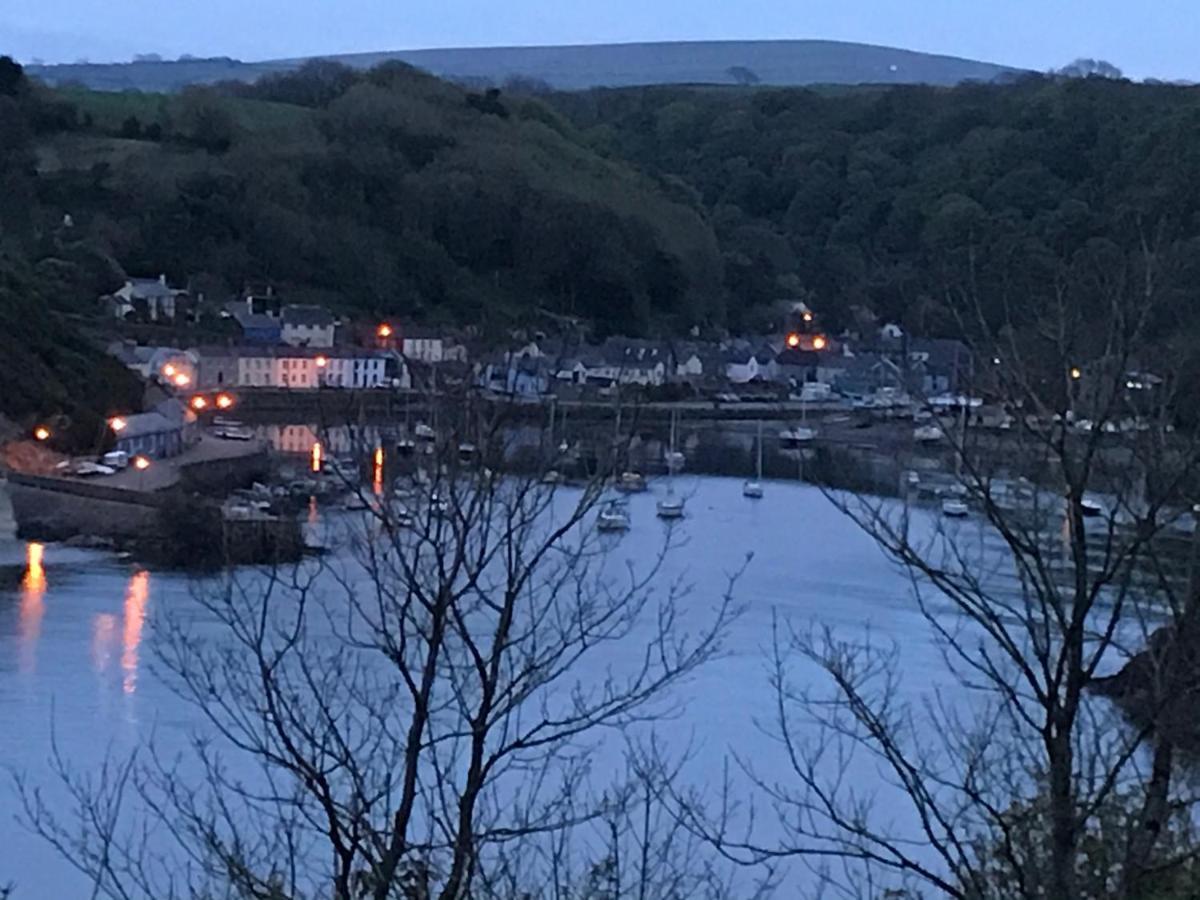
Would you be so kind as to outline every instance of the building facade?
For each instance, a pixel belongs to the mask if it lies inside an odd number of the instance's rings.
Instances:
[[[177,456],[194,442],[196,417],[177,400],[166,400],[150,411],[125,417],[123,428],[114,435],[114,450],[126,452],[131,456],[140,455],[160,459]]]
[[[307,347],[242,347],[195,351],[199,358],[200,386],[204,388],[279,388],[301,390],[314,390],[320,388],[362,389],[393,386],[408,388],[410,380],[407,366],[394,353],[356,348],[326,349]]]
[[[297,347],[331,348],[334,346],[336,321],[330,312],[318,306],[291,305],[283,307],[281,317],[281,339],[284,344]]]

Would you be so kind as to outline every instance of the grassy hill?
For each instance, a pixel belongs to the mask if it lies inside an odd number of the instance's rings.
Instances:
[[[391,61],[401,61],[446,79],[470,83],[501,83],[511,78],[532,79],[559,90],[670,84],[732,84],[744,81],[776,86],[799,86],[815,84],[912,84],[951,85],[970,80],[990,81],[1014,70],[995,64],[879,46],[830,41],[784,41],[674,42],[568,46],[411,50],[334,56],[329,58],[360,69]],[[110,64],[77,64],[29,67],[29,73],[50,84],[79,83],[95,90],[175,91],[191,84],[209,84],[229,80],[252,82],[267,74],[295,70],[306,61],[302,59],[244,62],[221,57],[216,59]]]

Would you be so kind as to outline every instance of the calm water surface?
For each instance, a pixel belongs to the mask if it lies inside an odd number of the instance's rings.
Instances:
[[[696,746],[693,778],[718,778],[724,756],[734,746],[767,767],[778,759],[779,749],[756,734],[755,719],[770,716],[771,695],[766,682],[766,655],[774,609],[802,623],[812,621],[858,631],[864,625],[901,643],[907,690],[916,694],[947,678],[942,662],[912,601],[907,581],[859,530],[832,507],[816,488],[768,482],[765,499],[755,502],[741,497],[741,481],[730,479],[685,480],[691,492],[687,518],[676,531],[686,542],[670,559],[664,577],[682,575],[693,587],[692,600],[707,610],[751,552],[754,556],[734,592],[748,606],[728,637],[727,654],[677,689],[686,713],[668,729],[673,738]],[[162,746],[179,746],[196,727],[194,714],[174,697],[154,671],[155,622],[168,609],[191,604],[192,584],[182,575],[147,571],[106,554],[16,541],[5,499],[0,501],[0,764],[51,785],[48,760],[53,736],[64,756],[79,767],[95,766],[106,753],[124,754],[152,736]],[[78,876],[16,822],[17,804],[8,778],[0,781],[0,883],[16,883],[15,900],[74,897],[87,890]],[[661,544],[663,524],[654,517],[654,494],[643,494],[631,501],[634,528],[622,538],[617,555],[647,563]]]

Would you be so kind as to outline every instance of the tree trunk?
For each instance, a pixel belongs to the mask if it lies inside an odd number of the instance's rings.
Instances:
[[[1075,873],[1076,853],[1076,813],[1072,780],[1073,750],[1071,743],[1072,730],[1068,722],[1054,722],[1047,745],[1049,768],[1050,837],[1051,843],[1050,853],[1049,896],[1059,900],[1076,900],[1077,894]]]

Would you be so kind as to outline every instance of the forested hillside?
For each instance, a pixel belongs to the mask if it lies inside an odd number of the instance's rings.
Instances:
[[[192,89],[180,95],[110,94],[63,91],[75,120],[40,137],[39,195],[47,217],[71,213],[77,233],[132,272],[159,273],[205,286],[209,294],[237,291],[247,280],[270,281],[295,300],[319,300],[344,310],[481,324],[507,324],[539,308],[587,318],[603,329],[642,330],[658,319],[717,320],[722,316],[720,256],[711,230],[695,208],[673,200],[622,162],[603,159],[573,140],[559,118],[540,102],[465,91],[399,64],[390,64],[363,74],[321,64],[247,88]]]
[[[114,275],[105,260],[61,228],[44,228],[36,163],[36,143],[39,132],[56,128],[55,119],[61,112],[52,99],[37,94],[12,63],[0,57],[0,416],[23,422],[33,417],[55,416],[63,428],[56,438],[82,446],[93,445],[110,408],[137,409],[141,388],[126,369],[105,354],[78,328],[75,305],[112,286]]]
[[[745,310],[776,296],[807,296],[825,313],[846,323],[855,307],[883,318],[905,319],[921,330],[949,330],[947,295],[967,287],[992,309],[1018,302],[1036,310],[1065,285],[1082,310],[1095,301],[1089,280],[1136,268],[1150,254],[1159,276],[1154,289],[1170,293],[1177,313],[1190,319],[1200,285],[1200,90],[1096,79],[1030,78],[1013,85],[966,85],[952,89],[901,87],[886,89],[715,91],[669,88],[553,95],[553,103],[581,129],[595,148],[691,188],[716,230],[722,249],[731,311]]]

